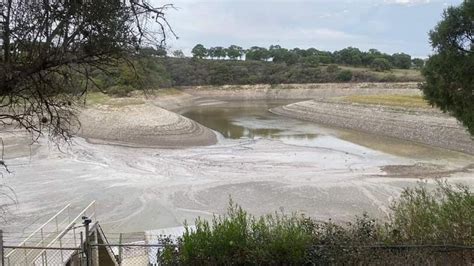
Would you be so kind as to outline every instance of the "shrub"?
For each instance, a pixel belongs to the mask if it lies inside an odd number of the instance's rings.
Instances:
[[[179,243],[178,261],[182,264],[215,265],[246,264],[258,264],[275,265],[290,264],[294,265],[303,263],[312,239],[305,222],[307,220],[302,217],[280,215],[278,214],[265,216],[258,219],[250,215],[240,207],[231,202],[226,216],[214,217],[211,222],[200,219],[196,220],[195,230],[187,228]],[[163,252],[162,259],[166,263],[176,259],[169,256],[173,253],[168,246]]]
[[[473,229],[474,215],[474,194],[470,192],[468,187],[460,185],[453,186],[445,183],[440,182],[436,190],[431,192],[427,190],[426,186],[421,185],[412,189],[405,189],[402,194],[399,200],[392,205],[392,215],[390,220],[387,224],[388,241],[395,243],[432,244],[441,244],[446,243],[464,245],[474,245]]]
[[[396,77],[394,74],[387,74],[389,75],[385,75],[382,77],[380,79],[381,82],[394,82],[398,81],[397,75]]]
[[[115,86],[108,87],[106,91],[107,93],[107,94],[118,97],[125,97],[129,95],[129,93],[135,90],[134,87],[133,87],[129,85],[113,85]]]
[[[386,71],[391,69],[391,67],[390,63],[387,59],[383,58],[375,58],[371,65],[371,69],[372,69],[375,71],[381,72]]]
[[[353,75],[352,71],[348,70],[341,70],[336,77],[336,80],[339,81],[343,82],[347,82],[352,80]]]
[[[312,67],[318,67],[320,62],[319,56],[313,55],[311,56],[310,56],[303,58],[303,63],[304,61],[305,66]]]
[[[391,206],[392,213],[389,220],[384,225],[365,214],[346,224],[337,224],[332,222],[320,223],[303,216],[276,214],[256,218],[231,202],[226,216],[215,216],[211,222],[200,219],[196,220],[195,229],[186,228],[185,234],[174,242],[164,238],[162,242],[165,247],[158,256],[161,263],[165,265],[338,265],[384,265],[388,263],[403,265],[429,264],[434,265],[443,264],[447,261],[453,264],[465,263],[472,255],[469,250],[449,252],[438,248],[410,248],[414,244],[434,245],[445,244],[472,246],[474,242],[472,223],[474,219],[474,195],[464,186],[453,186],[440,182],[436,190],[430,191],[423,185],[402,191],[400,199]]]
[[[384,75],[375,75],[378,73],[353,70],[353,78],[349,78],[348,72],[343,72],[340,67],[334,64],[325,67],[326,71],[320,71],[324,68],[319,66],[318,61],[323,57],[317,56],[308,56],[291,64],[259,61],[221,60],[211,60],[183,58],[148,58],[142,57],[129,59],[134,63],[134,68],[130,68],[129,64],[124,63],[118,67],[105,68],[107,75],[104,71],[94,70],[92,76],[94,82],[102,91],[106,91],[110,87],[119,85],[130,86],[137,90],[161,88],[175,86],[223,85],[264,84],[297,83],[314,83],[354,81],[362,82],[381,81]],[[419,81],[419,77],[407,76],[405,77],[398,77],[398,81]]]
[[[332,64],[327,67],[327,72],[330,73],[334,73],[338,71],[339,71],[340,68],[338,68],[340,67],[334,64]]]

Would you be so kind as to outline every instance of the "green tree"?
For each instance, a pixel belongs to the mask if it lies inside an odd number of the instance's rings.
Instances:
[[[174,51],[173,52],[173,56],[177,58],[184,58],[185,56],[182,50],[176,50]]]
[[[334,57],[332,53],[327,51],[318,51],[317,54],[321,63],[324,64],[329,64],[334,63]]]
[[[269,57],[270,59],[270,54],[268,50],[266,48],[254,46],[247,50],[246,55],[246,60],[264,60],[264,61],[268,60]]]
[[[0,120],[1,130],[10,125],[24,129],[33,135],[33,140],[47,132],[53,138],[67,139],[74,134],[77,127],[77,104],[81,104],[81,96],[89,90],[94,80],[91,74],[107,67],[115,67],[149,49],[141,47],[164,44],[164,32],[172,32],[164,16],[166,10],[173,6],[154,7],[145,0],[101,1],[51,1],[5,0],[0,5],[0,36],[1,40],[0,61]],[[148,30],[155,27],[162,30],[154,31]]]
[[[224,58],[227,56],[227,52],[225,48],[218,46],[219,47],[214,47],[214,53],[215,57],[219,58],[217,59]]]
[[[293,53],[294,53],[300,57],[306,57],[310,55],[312,55],[306,50],[298,48],[295,48],[290,51]]]
[[[343,49],[334,53],[335,58],[337,63],[343,64],[347,65],[358,66],[362,64],[362,59],[363,53],[357,48],[352,47],[348,47],[348,48]]]
[[[391,69],[391,67],[390,63],[387,59],[383,58],[375,58],[371,64],[372,65],[370,65],[373,70],[381,72],[386,71]]]
[[[231,46],[227,48],[227,55],[230,59],[234,60],[238,58],[240,59],[242,56],[244,51],[242,47],[235,45],[231,45]]]
[[[270,58],[271,57],[273,62],[277,63],[281,63],[285,61],[285,56],[288,51],[287,49],[283,48],[279,45],[271,45],[269,49]]]
[[[298,54],[292,51],[287,51],[283,53],[283,62],[284,62],[289,66],[298,63],[298,62],[300,58]]]
[[[403,53],[397,53],[392,55],[393,64],[396,68],[405,69],[409,69],[411,66],[411,56],[407,54]]]
[[[413,60],[412,58],[412,65],[416,68],[420,69],[423,68],[423,67],[425,63],[426,62],[422,59],[418,58],[414,58]]]
[[[191,53],[193,54],[193,57],[203,59],[201,58],[206,58],[204,57],[208,56],[208,51],[202,44],[198,44],[192,49]]]
[[[372,49],[374,48],[370,49],[369,49],[368,53],[375,56],[380,56],[381,54],[381,52],[376,49]]]
[[[158,48],[150,47],[144,47],[139,49],[139,54],[144,56],[161,57],[165,57],[167,54],[166,48],[164,47],[156,47]]]
[[[306,50],[306,56],[310,56],[314,55],[318,56],[320,52],[321,51],[316,50],[318,49],[312,48],[310,48]]]
[[[304,57],[303,60],[304,64],[307,66],[315,67],[319,66],[319,61],[320,63],[319,57],[316,55],[309,55],[311,56]]]
[[[207,56],[211,58],[212,59],[214,59],[216,56],[217,58],[216,49],[215,47],[210,47],[207,52]]]
[[[474,1],[469,0],[456,7],[450,7],[444,11],[443,18],[429,34],[431,43],[436,53],[429,58],[422,72],[425,78],[426,82],[422,85],[422,89],[426,98],[432,105],[436,105],[444,111],[449,112],[464,124],[472,135],[474,134],[474,40],[473,22],[474,20]]]

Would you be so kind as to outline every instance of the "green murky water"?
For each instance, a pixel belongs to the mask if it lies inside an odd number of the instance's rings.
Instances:
[[[322,129],[316,125],[299,120],[278,116],[268,111],[271,108],[291,103],[287,101],[240,101],[212,105],[198,106],[183,112],[183,115],[222,134],[226,138],[235,139],[250,138],[248,139],[265,138],[290,139],[295,139],[310,140],[316,138],[320,134]]]
[[[200,123],[222,134],[225,138],[234,139],[251,139],[266,138],[279,139],[290,144],[306,146],[339,146],[339,141],[347,141],[343,143],[344,149],[350,149],[350,143],[395,155],[414,158],[448,159],[464,159],[471,156],[464,154],[392,138],[368,134],[360,132],[328,127],[309,122],[276,115],[268,111],[272,108],[293,103],[290,101],[233,101],[197,106],[182,111],[183,115]]]

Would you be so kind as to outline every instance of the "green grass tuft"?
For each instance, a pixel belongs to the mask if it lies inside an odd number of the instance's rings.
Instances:
[[[429,103],[420,95],[353,95],[347,96],[342,98],[343,101],[355,103],[366,104],[380,105],[401,107],[416,108],[430,108]]]

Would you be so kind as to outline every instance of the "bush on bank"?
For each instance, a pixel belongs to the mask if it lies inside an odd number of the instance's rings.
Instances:
[[[109,69],[107,75],[98,70],[93,72],[94,82],[100,90],[111,95],[126,95],[131,87],[137,90],[163,88],[177,86],[222,85],[273,84],[285,84],[292,83],[296,84],[311,83],[346,82],[352,81],[359,82],[385,82],[422,81],[421,74],[417,74],[415,69],[414,75],[406,76],[398,74],[397,76],[390,72],[382,73],[363,68],[344,69],[336,65],[325,65],[302,63],[291,64],[260,61],[212,60],[183,58],[170,58],[138,57],[132,60],[134,65],[133,69],[126,63],[116,68]]]
[[[159,252],[159,261],[166,265],[297,265],[356,264],[412,264],[441,263],[446,260],[452,264],[463,264],[474,256],[474,250],[469,248],[449,249],[449,245],[468,246],[472,247],[474,243],[472,232],[474,219],[474,195],[464,186],[453,186],[446,183],[439,183],[436,190],[428,190],[424,184],[415,188],[404,190],[399,200],[393,203],[390,218],[384,223],[375,220],[364,214],[353,221],[342,225],[332,222],[317,222],[307,217],[295,215],[286,215],[278,213],[256,218],[231,201],[226,216],[215,216],[211,222],[197,218],[194,230],[187,227],[185,233],[175,241],[164,239],[165,248]]]

